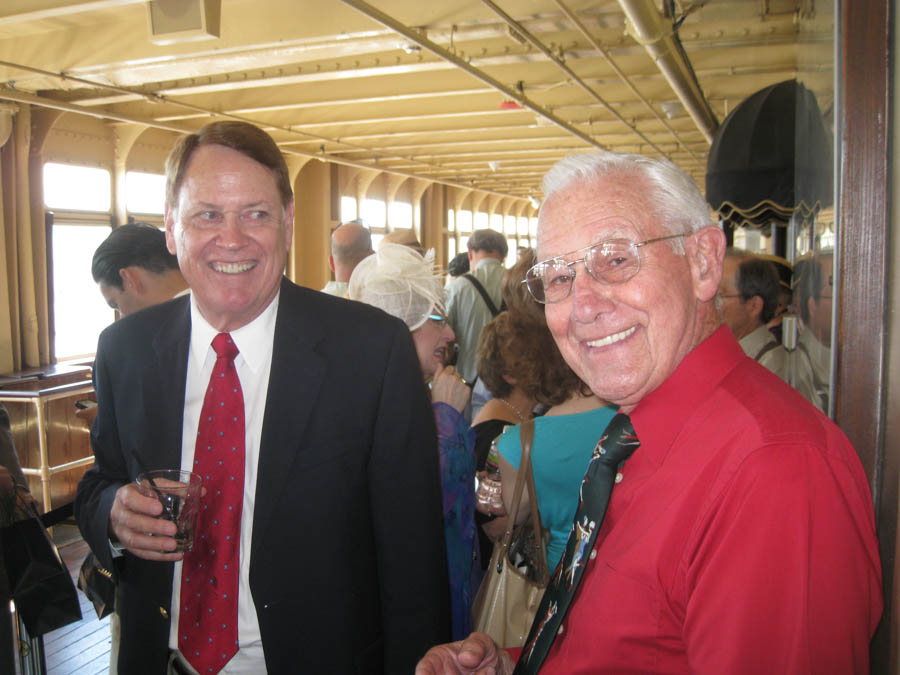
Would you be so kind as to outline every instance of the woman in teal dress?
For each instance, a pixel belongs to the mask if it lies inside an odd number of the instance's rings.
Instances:
[[[549,529],[549,540],[547,546],[547,565],[551,571],[555,568],[564,551],[578,503],[578,492],[593,450],[616,410],[616,406],[607,406],[593,396],[576,396],[559,406],[553,408],[545,415],[534,420],[534,434],[531,457],[539,510],[543,527]],[[507,428],[498,441],[504,500],[508,509],[521,455],[520,426]],[[527,496],[523,495],[519,513],[528,516]]]

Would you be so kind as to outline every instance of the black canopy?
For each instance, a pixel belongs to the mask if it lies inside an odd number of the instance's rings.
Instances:
[[[731,225],[764,225],[774,221],[787,222],[796,210],[805,216],[831,204],[833,192],[831,144],[815,96],[803,85],[794,80],[789,80],[765,88],[748,97],[731,112],[718,129],[709,153],[706,178],[706,200]]]

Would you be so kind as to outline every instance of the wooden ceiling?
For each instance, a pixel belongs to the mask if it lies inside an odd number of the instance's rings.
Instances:
[[[540,177],[554,162],[569,152],[595,147],[667,157],[686,169],[703,188],[707,153],[717,125],[744,98],[766,86],[796,77],[817,95],[828,126],[833,116],[834,0],[446,0],[200,0],[152,0],[172,27],[183,13],[205,6],[220,14],[219,37],[159,44],[172,34],[152,34],[148,2],[141,0],[4,0],[0,5],[0,100],[34,103],[177,132],[193,130],[219,116],[245,119],[266,128],[286,152],[519,198],[540,200]],[[214,20],[194,33],[214,32]]]

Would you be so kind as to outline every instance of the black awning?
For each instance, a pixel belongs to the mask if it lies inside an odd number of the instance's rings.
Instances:
[[[774,221],[787,222],[795,211],[805,216],[831,204],[833,196],[831,140],[826,132],[819,107],[814,95],[803,85],[794,80],[789,80],[765,88],[748,97],[731,112],[718,129],[709,153],[706,177],[706,200],[731,225],[764,225]]]

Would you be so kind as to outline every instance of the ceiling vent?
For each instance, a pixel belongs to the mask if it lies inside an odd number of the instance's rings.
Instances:
[[[200,40],[220,38],[221,0],[149,0],[148,9],[152,44],[165,45]]]

